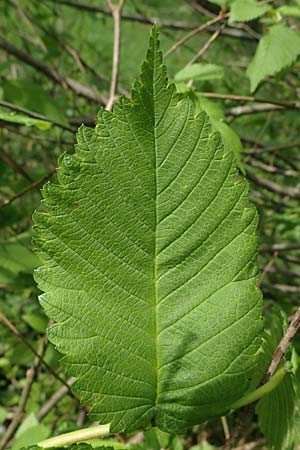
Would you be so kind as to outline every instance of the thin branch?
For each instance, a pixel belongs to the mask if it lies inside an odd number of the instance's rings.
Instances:
[[[300,308],[298,308],[288,328],[276,349],[273,355],[272,359],[268,368],[265,374],[262,379],[262,385],[265,385],[275,373],[283,357],[286,352],[289,345],[299,329],[300,325]],[[223,450],[230,450],[233,446],[236,439],[244,427],[249,417],[253,414],[255,407],[255,403],[253,403],[244,408],[241,416],[232,431],[223,448]]]
[[[281,108],[300,110],[300,102],[287,102],[267,99],[254,97],[255,96],[243,96],[232,94],[234,95],[228,94],[224,94],[209,92],[203,92],[205,93],[201,94],[207,98],[219,99],[224,100],[229,100],[241,102],[253,102],[262,103],[270,105],[275,105],[283,107]]]
[[[19,404],[16,413],[13,418],[4,435],[0,443],[0,450],[4,450],[6,446],[14,434],[16,430],[21,422],[23,417],[26,404],[29,397],[32,385],[35,379],[47,346],[47,338],[43,337],[40,347],[37,352],[37,355],[34,360],[33,365],[30,369],[27,370],[26,376],[26,380],[25,385],[21,394]]]
[[[187,41],[194,36],[208,29],[208,27],[219,22],[225,18],[228,17],[228,14],[224,14],[222,11],[219,15],[205,23],[199,26],[194,29],[189,33],[176,42],[165,52],[164,57],[165,58],[167,57],[176,50]]]
[[[226,24],[222,24],[219,29],[214,32],[207,41],[200,49],[196,54],[187,64],[187,66],[191,65],[196,62],[199,58],[203,56],[203,55],[214,41],[215,41],[220,34],[225,25]]]
[[[258,147],[249,149],[244,152],[251,155],[257,153],[272,152],[270,153],[275,152],[283,150],[286,150],[297,147],[300,147],[300,142],[298,141],[289,143],[285,144],[281,144],[276,146],[270,147],[266,147],[261,145]]]
[[[278,174],[282,175],[286,177],[299,177],[300,173],[300,171],[298,170],[290,170],[282,169],[276,166],[269,164],[264,164],[266,163],[260,161],[253,158],[251,160],[251,164],[249,164],[249,167],[255,167],[262,170],[264,172],[271,174]]]
[[[69,387],[74,383],[75,379],[74,377],[70,377],[67,381],[67,386],[63,386],[52,395],[45,403],[36,414],[36,417],[38,421],[40,421],[44,419],[47,415],[57,404],[65,395],[70,393],[70,389]]]
[[[262,285],[263,281],[267,275],[268,273],[271,269],[278,255],[278,253],[279,252],[275,251],[271,258],[264,268],[263,272],[262,273],[259,280],[258,287],[259,287]]]
[[[24,168],[23,166],[22,166],[16,161],[12,158],[12,156],[7,153],[2,149],[1,148],[0,159],[1,161],[10,167],[17,173],[18,173],[24,177],[27,181],[32,182],[34,181]]]
[[[259,177],[248,171],[247,176],[251,181],[265,189],[279,195],[287,196],[292,198],[299,199],[300,197],[300,189],[298,188],[286,186],[281,185],[270,180],[265,178]]]
[[[32,346],[27,340],[16,328],[10,320],[0,311],[0,319],[12,332],[19,340],[23,342],[27,347],[35,356],[41,360],[41,364],[57,379],[63,384],[67,387],[69,388],[67,382],[60,377],[45,361],[45,360],[41,358],[39,354]]]
[[[287,107],[266,103],[265,104],[261,103],[257,103],[257,104],[254,103],[253,105],[249,105],[233,107],[225,110],[225,115],[228,116],[238,117],[246,115],[250,115],[264,112],[277,111],[284,109],[288,109]],[[291,109],[295,109],[295,107],[292,103],[291,108]]]
[[[69,77],[66,77],[60,74],[54,69],[38,60],[22,49],[15,46],[9,42],[0,35],[0,47],[7,53],[12,55],[29,66],[33,67],[37,70],[42,73],[48,78],[60,85],[65,89],[68,88],[74,92],[78,95],[83,97],[89,100],[102,105],[106,103],[104,98],[94,90],[87,86],[83,85],[77,81]]]
[[[31,190],[40,186],[46,181],[55,173],[56,169],[54,169],[46,175],[40,178],[33,183],[26,187],[22,190],[10,198],[5,200],[1,205],[0,203],[0,209],[5,207],[11,204],[17,199],[21,197]]]
[[[112,72],[110,88],[109,99],[106,105],[107,110],[111,111],[114,103],[117,91],[119,71],[120,51],[121,26],[121,15],[125,0],[121,0],[115,5],[112,0],[107,0],[113,19],[114,23],[114,38],[113,57]]]
[[[258,446],[260,446],[265,443],[265,439],[261,438],[256,441],[243,444],[244,445],[239,445],[239,446],[234,448],[233,450],[254,450],[258,449]]]
[[[265,383],[274,375],[282,359],[286,352],[289,345],[299,329],[300,325],[300,308],[298,308],[293,317],[288,328],[283,337],[278,345],[274,354],[273,355],[272,360],[267,371],[263,381]]]
[[[268,285],[267,285],[264,287],[274,290],[274,289],[285,294],[289,293],[292,294],[299,294],[300,292],[300,287],[298,284],[297,286],[293,285],[283,284],[276,283]]]
[[[261,249],[261,251],[267,251],[271,252],[278,251],[278,252],[283,251],[300,250],[300,245],[299,243],[295,244],[287,243],[278,243],[269,247],[263,246]]]
[[[126,13],[122,13],[122,20],[135,22],[152,25],[156,24],[162,27],[179,30],[192,30],[199,26],[195,23],[190,23],[182,22],[160,19],[156,17],[147,17],[139,15],[134,15]],[[76,2],[71,0],[45,0],[58,5],[63,5],[75,8],[84,11],[94,13],[99,13],[107,16],[111,16],[111,13],[109,9],[80,2]],[[249,40],[257,40],[255,37],[241,30],[235,29],[224,29],[220,34],[233,38]],[[214,27],[211,26],[207,28],[207,31],[212,32],[216,31]]]

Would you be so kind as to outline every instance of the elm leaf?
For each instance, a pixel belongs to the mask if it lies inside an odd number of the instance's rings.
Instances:
[[[180,433],[210,417],[222,414],[249,389],[259,356],[262,321],[261,293],[257,287],[257,212],[248,202],[248,183],[237,174],[233,152],[224,150],[219,133],[212,131],[209,119],[205,112],[196,114],[190,98],[180,99],[173,84],[169,84],[159,45],[157,30],[154,26],[139,82],[134,82],[131,100],[121,96],[112,113],[101,108],[95,129],[82,126],[79,130],[75,155],[62,155],[59,162],[57,184],[47,183],[43,190],[43,211],[35,214],[37,236],[36,245],[43,265],[35,276],[43,293],[41,301],[47,315],[57,323],[49,331],[49,338],[65,356],[63,361],[67,374],[78,378],[72,388],[85,404],[92,405],[90,417],[103,423],[111,423],[111,432],[138,430],[154,423],[163,431]]]

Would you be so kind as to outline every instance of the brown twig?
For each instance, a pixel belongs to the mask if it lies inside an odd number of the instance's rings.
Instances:
[[[57,404],[66,394],[70,393],[70,389],[69,387],[74,383],[75,379],[74,377],[70,377],[66,382],[68,386],[63,386],[52,395],[45,403],[36,414],[36,417],[38,421],[40,421],[44,419],[47,415]]]
[[[156,24],[162,27],[179,30],[188,30],[195,29],[198,25],[195,23],[190,23],[167,20],[160,19],[156,17],[147,17],[139,15],[134,15],[126,13],[122,13],[122,20],[131,21],[139,23],[152,25]],[[107,16],[111,16],[110,10],[102,7],[75,1],[69,0],[46,0],[49,2],[53,3],[57,5],[63,5],[75,8],[84,11],[94,13],[99,13]],[[229,36],[227,37],[249,40],[253,41],[257,39],[241,30],[233,29],[225,29],[220,33]],[[211,26],[207,28],[207,31],[212,32],[217,31]]]
[[[248,165],[254,167],[255,167],[262,170],[264,172],[271,174],[278,174],[282,175],[286,177],[296,177],[298,178],[300,174],[300,170],[290,170],[282,169],[274,165],[270,164],[266,164],[256,159],[252,158],[251,160],[251,164]]]
[[[246,115],[250,115],[264,112],[277,111],[284,109],[288,109],[287,107],[266,103],[265,104],[261,103],[257,103],[257,104],[254,103],[253,105],[249,105],[233,107],[225,110],[225,115],[228,116],[238,117]],[[291,108],[293,111],[296,107],[292,104],[291,103]]]
[[[267,99],[254,97],[255,96],[243,96],[232,94],[224,94],[209,92],[204,92],[202,95],[207,98],[210,98],[224,100],[230,100],[240,102],[253,102],[262,103],[270,105],[274,105],[281,106],[282,108],[299,110],[300,108],[300,103],[298,102],[287,102]]]
[[[251,155],[257,153],[272,152],[270,153],[275,152],[283,150],[286,150],[297,147],[300,147],[300,142],[298,141],[294,142],[293,142],[286,144],[281,144],[276,146],[270,147],[266,147],[261,145],[258,147],[249,149],[244,152]]]
[[[37,351],[33,364],[31,368],[27,370],[26,377],[26,382],[21,394],[19,404],[16,412],[2,439],[0,443],[0,450],[4,450],[6,446],[14,434],[19,425],[22,420],[26,404],[29,397],[32,385],[35,379],[47,346],[47,338],[43,337],[40,347]]]
[[[203,55],[214,41],[215,41],[220,34],[225,25],[226,24],[222,24],[210,37],[207,41],[193,57],[187,64],[187,66],[191,65],[196,62],[199,58],[203,56]]]
[[[234,448],[233,450],[254,450],[258,449],[258,446],[260,446],[265,443],[265,439],[261,438],[253,442],[249,442]]]
[[[28,53],[21,49],[15,46],[9,42],[0,35],[0,47],[7,53],[12,55],[29,66],[33,67],[37,70],[56,83],[60,85],[65,89],[68,88],[74,92],[78,95],[83,97],[89,100],[102,105],[106,103],[104,98],[94,90],[88,86],[83,85],[77,81],[69,77],[64,76],[59,73],[53,68],[43,63],[32,56]]]
[[[273,245],[268,247],[266,246],[262,246],[261,249],[262,252],[272,252],[276,251],[280,252],[283,251],[300,250],[300,245],[299,243],[295,244],[287,243],[278,243],[277,244],[273,244]]]
[[[194,29],[189,33],[176,42],[165,52],[164,57],[165,58],[167,57],[176,50],[187,41],[194,36],[208,29],[208,27],[219,22],[225,18],[228,17],[228,13],[227,15],[222,12],[219,15]]]
[[[2,149],[1,148],[0,159],[1,161],[10,167],[17,173],[18,173],[24,177],[27,181],[32,182],[34,181],[24,168],[23,166],[22,166],[16,161],[12,158],[12,156],[7,153]]]
[[[114,37],[113,56],[112,73],[110,87],[109,98],[105,108],[110,111],[111,111],[114,103],[117,91],[118,80],[119,72],[120,50],[121,26],[121,15],[125,0],[119,0],[117,4],[113,4],[113,0],[107,0],[108,5],[110,9],[113,18],[114,24]]]
[[[274,290],[274,289],[280,292],[282,292],[286,294],[288,293],[293,294],[293,293],[298,294],[300,293],[300,287],[299,285],[295,286],[295,285],[282,284],[276,283],[272,283],[274,284],[267,285],[264,287],[269,288],[272,290]]]
[[[277,347],[273,355],[272,360],[266,373],[263,380],[263,383],[266,383],[275,373],[283,357],[286,352],[289,345],[296,334],[300,326],[300,308],[298,308],[293,317],[288,328],[280,342]]]
[[[0,209],[11,204],[17,199],[21,197],[31,190],[40,186],[46,181],[55,173],[56,169],[54,169],[46,175],[41,177],[33,183],[26,187],[22,190],[10,198],[5,200],[1,205],[0,203]]]
[[[292,198],[299,199],[300,197],[300,189],[298,188],[288,186],[284,186],[273,181],[265,178],[259,177],[255,175],[252,172],[248,171],[247,176],[251,181],[265,189],[279,195],[287,196]]]
[[[261,286],[263,281],[267,275],[274,263],[278,255],[278,253],[276,250],[274,253],[267,264],[265,266],[263,272],[262,272],[258,283],[258,287],[260,287]]]
[[[67,387],[69,388],[67,382],[60,377],[45,361],[45,360],[41,358],[39,354],[32,346],[27,340],[16,328],[10,320],[0,311],[0,319],[12,332],[19,340],[23,342],[27,347],[35,356],[41,360],[41,364],[57,379],[63,384]]]
[[[261,384],[266,384],[269,380],[275,373],[283,357],[286,352],[289,345],[299,329],[300,325],[300,309],[299,307],[292,319],[288,328],[273,354],[272,359],[268,368],[264,376],[263,376]],[[236,439],[244,427],[249,417],[253,414],[255,407],[256,402],[246,406],[243,411],[225,444],[222,450],[230,450],[233,446]]]

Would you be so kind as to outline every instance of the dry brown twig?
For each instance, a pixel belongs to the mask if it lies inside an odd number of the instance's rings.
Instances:
[[[11,331],[19,340],[23,342],[35,356],[41,360],[41,364],[57,379],[64,385],[69,389],[69,387],[66,381],[62,378],[49,366],[39,354],[32,346],[22,334],[17,329],[11,321],[0,311],[0,321],[2,321]]]
[[[17,47],[5,39],[0,35],[0,47],[7,53],[14,56],[19,60],[32,67],[56,83],[62,86],[63,89],[69,89],[76,93],[77,95],[85,98],[88,100],[102,105],[105,104],[105,99],[98,93],[90,87],[82,84],[72,78],[61,75],[58,71],[51,67],[38,60],[22,49]]]
[[[210,26],[215,24],[228,17],[228,14],[224,14],[222,11],[219,15],[196,28],[176,42],[165,52],[164,57],[165,58],[167,57],[176,50],[187,41],[191,38],[197,34],[202,32],[208,29]]]
[[[28,192],[40,186],[50,179],[52,175],[56,172],[56,169],[53,169],[53,170],[44,176],[43,176],[31,184],[27,186],[22,190],[10,198],[5,200],[4,202],[0,204],[0,209],[1,209],[11,204],[16,200],[24,195]]]
[[[44,404],[36,414],[37,421],[41,421],[57,404],[66,394],[70,393],[70,391],[69,387],[74,383],[75,379],[74,377],[70,377],[66,382],[68,386],[63,386],[52,395]]]
[[[1,161],[8,166],[12,168],[15,172],[20,174],[21,175],[28,181],[32,183],[34,181],[33,180],[29,174],[22,165],[21,165],[8,153],[2,149],[1,148],[0,159]]]
[[[26,377],[26,382],[21,394],[19,404],[17,410],[0,443],[0,450],[4,450],[17,429],[21,422],[23,417],[26,404],[29,397],[32,385],[37,375],[44,354],[47,346],[47,338],[43,337],[41,344],[38,350],[32,366],[31,368],[27,370]]]
[[[113,4],[113,0],[107,0],[108,5],[110,9],[113,18],[114,24],[114,35],[113,58],[112,73],[110,86],[109,99],[106,105],[106,109],[111,112],[116,97],[118,82],[119,71],[120,53],[121,24],[121,18],[122,10],[124,6],[125,0],[119,0],[117,4]]]
[[[187,64],[186,66],[189,66],[193,64],[199,59],[203,56],[203,54],[207,51],[210,46],[217,38],[220,34],[222,30],[225,26],[225,24],[222,24],[219,28],[219,29],[214,32],[207,41],[193,57]]]
[[[300,306],[295,313],[286,332],[277,347],[273,355],[272,359],[268,368],[265,374],[262,379],[262,384],[266,384],[269,380],[275,373],[283,357],[286,352],[289,345],[299,329],[300,325]],[[232,431],[223,448],[223,450],[230,450],[232,449],[236,439],[243,429],[249,417],[253,414],[255,407],[256,402],[246,406]]]

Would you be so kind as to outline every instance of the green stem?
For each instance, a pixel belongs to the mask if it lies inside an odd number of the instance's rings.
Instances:
[[[108,435],[110,431],[110,424],[104,424],[106,425],[101,425],[87,428],[64,434],[38,442],[37,445],[44,448],[56,447],[60,447],[96,438]]]
[[[278,386],[285,376],[289,371],[289,367],[283,367],[279,369],[269,381],[255,390],[247,394],[243,397],[238,400],[231,405],[231,409],[235,410],[242,407],[254,402],[258,400],[267,394],[268,394]]]

